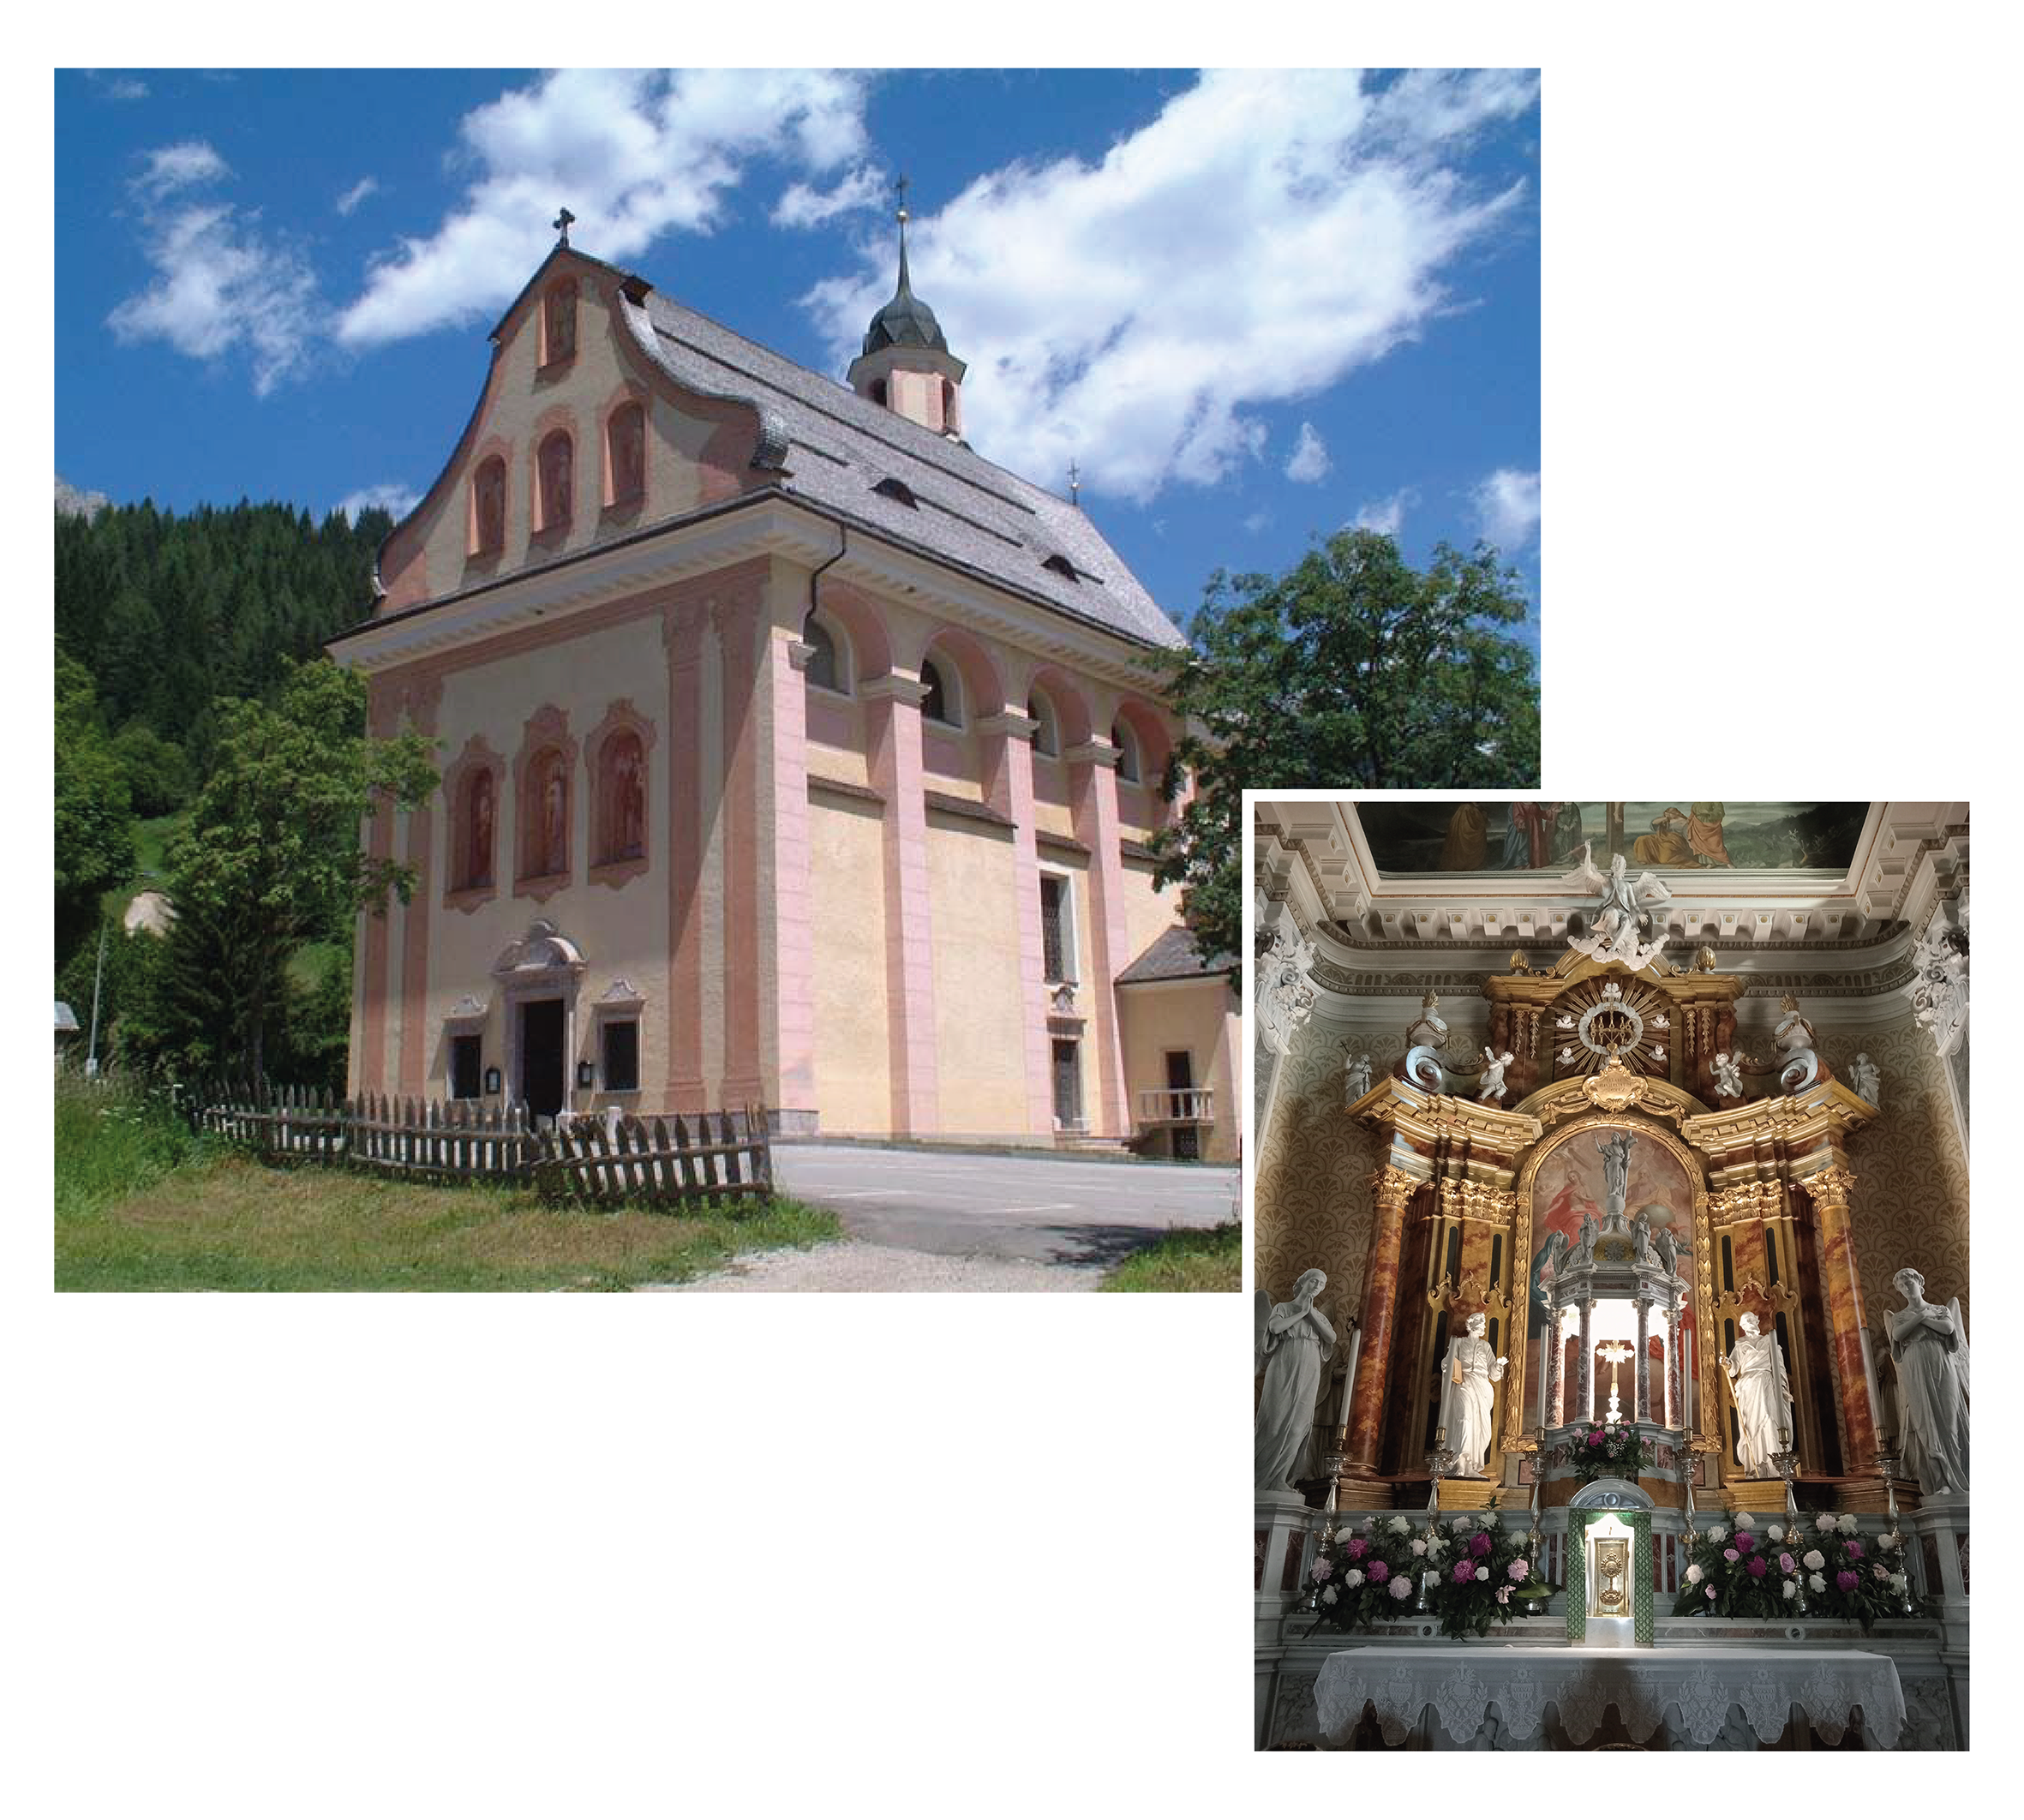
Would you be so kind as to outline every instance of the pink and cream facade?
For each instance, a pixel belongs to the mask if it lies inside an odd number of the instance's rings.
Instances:
[[[1145,844],[1169,811],[1158,787],[1178,728],[1158,696],[1154,655],[1180,638],[1079,510],[981,460],[956,439],[961,368],[906,286],[875,323],[846,390],[660,296],[638,278],[560,246],[499,324],[483,396],[440,478],[383,547],[374,615],[332,643],[332,655],[366,674],[374,733],[413,727],[436,743],[442,784],[428,807],[368,835],[419,872],[412,902],[359,920],[350,1076],[352,1091],[655,1113],[763,1104],[789,1131],[1027,1143],[1125,1140],[1154,1154],[1234,1156],[1236,1011],[1225,972],[1204,969],[1153,881]]]

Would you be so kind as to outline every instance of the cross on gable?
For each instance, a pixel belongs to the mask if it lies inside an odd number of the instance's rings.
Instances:
[[[565,206],[560,211],[552,225],[557,230],[559,236],[558,245],[565,247],[569,245],[568,229],[576,218]]]

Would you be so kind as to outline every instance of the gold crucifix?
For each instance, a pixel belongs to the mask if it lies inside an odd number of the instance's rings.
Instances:
[[[1612,1422],[1618,1419],[1620,1415],[1617,1373],[1619,1365],[1632,1356],[1634,1349],[1622,1342],[1609,1342],[1597,1348],[1598,1355],[1611,1364],[1610,1400],[1608,1416]]]

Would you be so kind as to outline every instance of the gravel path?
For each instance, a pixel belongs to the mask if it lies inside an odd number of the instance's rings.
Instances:
[[[939,1254],[846,1240],[806,1249],[769,1252],[740,1260],[725,1270],[686,1284],[644,1286],[657,1290],[789,1291],[1051,1291],[1093,1290],[1105,1274],[1103,1268],[1041,1264],[1021,1260]]]

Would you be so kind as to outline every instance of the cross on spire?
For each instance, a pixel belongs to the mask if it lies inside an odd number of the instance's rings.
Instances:
[[[1080,476],[1079,467],[1076,462],[1071,458],[1069,472],[1071,491],[1071,504],[1079,503],[1079,485]]]
[[[576,218],[565,206],[560,210],[557,218],[552,225],[558,231],[559,236],[558,245],[565,248],[569,245],[569,227]]]
[[[895,188],[897,198],[896,217],[899,225],[899,274],[895,295],[910,294],[906,229],[910,216],[906,206],[906,195],[910,182],[903,172],[895,180]]]

